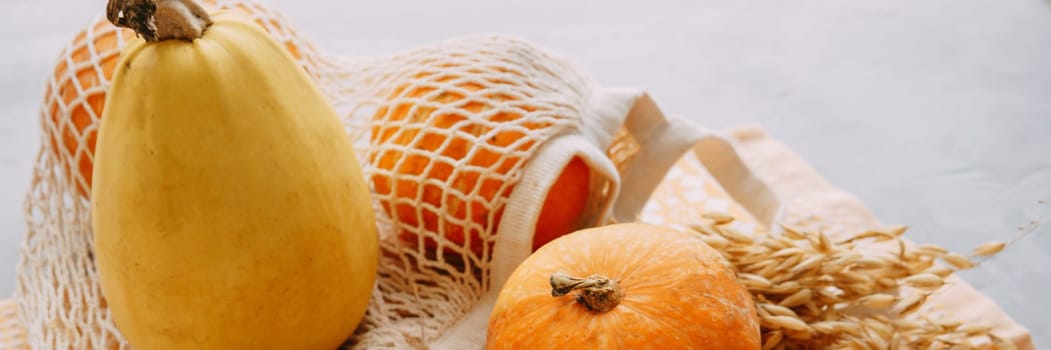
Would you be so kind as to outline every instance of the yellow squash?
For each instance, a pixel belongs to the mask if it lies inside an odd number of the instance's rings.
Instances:
[[[119,330],[135,349],[334,349],[350,336],[362,318],[375,281],[378,258],[377,234],[368,190],[350,142],[332,107],[292,57],[252,21],[220,13],[210,17],[188,0],[110,0],[110,21],[136,29],[146,40],[130,44],[119,64],[107,100],[98,141],[91,199],[97,262],[103,293]],[[155,28],[137,22],[155,16]],[[153,2],[157,11],[135,5]]]

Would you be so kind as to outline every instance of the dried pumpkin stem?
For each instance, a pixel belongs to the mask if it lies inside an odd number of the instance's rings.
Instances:
[[[550,276],[550,283],[552,287],[552,296],[559,297],[566,295],[575,290],[581,290],[577,297],[577,301],[582,304],[590,310],[600,312],[605,312],[611,310],[619,304],[624,294],[617,281],[605,276],[595,274],[584,278],[573,277],[561,272],[556,272]]]
[[[201,37],[206,29],[211,25],[212,21],[205,10],[192,0],[109,0],[107,6],[107,19],[116,26],[130,28],[149,42],[168,40],[184,40],[191,41]]]

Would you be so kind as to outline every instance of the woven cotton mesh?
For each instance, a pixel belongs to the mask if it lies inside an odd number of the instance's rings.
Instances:
[[[27,232],[22,245],[15,296],[18,302],[28,342],[38,348],[57,349],[99,349],[126,348],[112,321],[98,283],[98,276],[93,259],[89,204],[92,167],[97,131],[107,89],[122,48],[135,36],[131,31],[116,28],[99,16],[66,46],[60,55],[54,73],[47,78],[41,113],[41,146],[34,166],[32,182],[25,201]],[[323,85],[328,65],[311,45],[303,40],[274,12],[247,1],[206,1],[207,5],[217,8],[238,8],[253,16],[275,39],[284,44],[305,69]]]

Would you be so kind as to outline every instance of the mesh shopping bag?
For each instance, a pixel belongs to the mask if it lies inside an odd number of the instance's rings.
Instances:
[[[382,57],[327,57],[302,38],[277,14],[249,1],[217,1],[210,6],[243,10],[287,48],[319,85],[341,114],[370,183],[380,229],[382,253],[378,281],[365,319],[347,346],[355,348],[400,348],[423,345],[439,347],[480,346],[489,305],[506,277],[533,249],[543,209],[568,197],[558,182],[567,173],[579,178],[567,190],[584,190],[585,198],[571,214],[571,229],[633,220],[664,173],[698,138],[686,121],[665,117],[642,90],[602,88],[555,54],[525,41],[507,36],[487,35],[453,39]],[[23,246],[16,295],[29,343],[45,348],[128,348],[108,313],[94,266],[88,201],[94,144],[106,90],[121,49],[133,35],[98,18],[63,51],[54,74],[49,77],[41,114],[42,142],[26,204],[28,229]]]

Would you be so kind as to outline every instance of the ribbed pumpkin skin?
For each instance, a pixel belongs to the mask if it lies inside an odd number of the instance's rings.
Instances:
[[[718,253],[693,235],[665,228],[640,224],[618,224],[579,231],[557,239],[538,250],[518,267],[504,286],[498,298],[489,323],[487,349],[682,349],[749,350],[760,349],[759,319],[753,302],[745,288],[736,283],[733,271],[722,260]],[[556,271],[579,277],[601,274],[618,281],[625,295],[620,304],[604,313],[590,311],[572,295],[553,298],[549,278]]]
[[[92,209],[96,256],[103,291],[118,328],[135,349],[334,349],[350,336],[362,318],[375,281],[378,258],[377,234],[368,190],[350,142],[332,107],[288,52],[250,21],[219,14],[202,38],[192,41],[135,42],[129,45],[118,66],[106,104],[98,142],[92,192]]]

